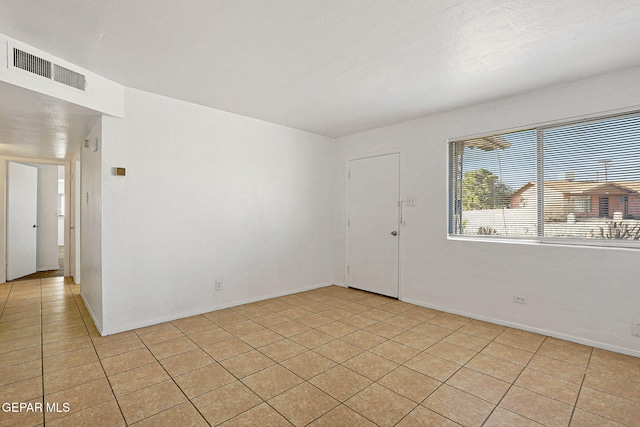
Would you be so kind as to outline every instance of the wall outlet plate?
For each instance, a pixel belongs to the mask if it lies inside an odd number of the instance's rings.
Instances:
[[[525,296],[515,296],[514,295],[513,300],[516,303],[523,304],[527,304],[527,297]]]
[[[216,291],[220,291],[223,290],[223,285],[221,280],[216,280],[215,283],[215,289]]]
[[[631,333],[633,336],[637,336],[640,337],[640,321],[636,320],[637,321],[632,321],[631,329]]]

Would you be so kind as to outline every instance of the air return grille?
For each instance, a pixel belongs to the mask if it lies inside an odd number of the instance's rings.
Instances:
[[[86,83],[86,76],[59,65],[16,48],[13,48],[13,67],[47,78],[79,90],[85,91]]]

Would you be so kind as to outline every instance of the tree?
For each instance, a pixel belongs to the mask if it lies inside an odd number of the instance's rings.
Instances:
[[[492,209],[508,207],[512,190],[509,186],[499,181],[497,176],[487,169],[482,168],[477,170],[466,172],[463,178],[462,188],[463,210],[469,210]]]

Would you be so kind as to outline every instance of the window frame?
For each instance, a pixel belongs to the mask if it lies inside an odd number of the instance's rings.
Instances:
[[[538,124],[485,133],[472,134],[467,136],[447,139],[448,168],[447,173],[448,198],[447,207],[447,240],[454,240],[505,243],[532,244],[546,244],[598,248],[627,249],[640,250],[640,240],[597,239],[544,236],[544,185],[537,185],[538,182],[544,182],[544,144],[543,135],[545,130],[581,124],[602,122],[614,119],[632,116],[640,116],[640,109],[635,107],[631,109],[622,109],[614,112],[586,115],[576,119],[556,120]],[[538,229],[537,236],[504,236],[456,234],[454,230],[456,223],[454,219],[456,208],[462,210],[462,199],[457,200],[455,190],[456,183],[462,184],[462,179],[454,179],[454,173],[463,171],[462,162],[458,168],[457,160],[454,152],[459,143],[472,139],[489,137],[532,130],[536,130],[536,172],[537,208],[536,212]],[[462,220],[458,226],[462,227]]]

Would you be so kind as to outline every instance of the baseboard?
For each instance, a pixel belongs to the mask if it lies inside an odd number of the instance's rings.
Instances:
[[[43,267],[39,267],[35,270],[38,272],[55,270],[59,270],[60,268],[61,267],[57,265],[55,266]]]
[[[324,283],[326,284],[315,285],[288,291],[281,292],[261,297],[252,298],[214,306],[203,310],[186,311],[177,315],[165,316],[148,321],[138,323],[128,326],[123,326],[110,329],[109,328],[105,329],[104,334],[101,330],[101,335],[105,336],[154,325],[161,323],[198,315],[241,305],[265,300],[307,291],[329,286],[333,285],[333,283]]]
[[[591,340],[554,331],[533,327],[528,325],[511,322],[466,312],[459,310],[454,310],[436,305],[426,303],[408,298],[402,298],[401,301],[423,307],[463,316],[487,322],[509,327],[539,334],[580,344],[627,355],[636,357],[640,357],[640,351]]]
[[[103,335],[104,337],[103,330],[101,323],[96,320],[96,317],[90,305],[81,291],[80,294],[85,306],[91,317],[93,321],[94,325],[102,337]]]

